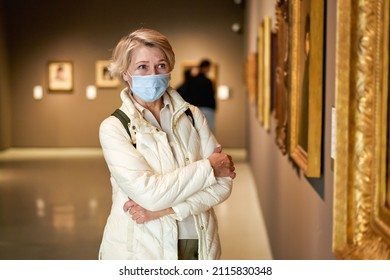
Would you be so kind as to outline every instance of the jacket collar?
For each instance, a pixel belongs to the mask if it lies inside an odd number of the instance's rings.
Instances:
[[[142,118],[142,114],[137,110],[136,106],[133,101],[130,97],[130,92],[129,88],[126,88],[121,91],[120,96],[123,103],[121,107],[121,108],[125,113],[129,115],[130,118]],[[168,87],[167,92],[170,98],[170,99],[172,106],[172,111],[173,115],[176,115],[176,113],[183,112],[188,108],[189,104],[182,98],[178,92],[171,87]]]

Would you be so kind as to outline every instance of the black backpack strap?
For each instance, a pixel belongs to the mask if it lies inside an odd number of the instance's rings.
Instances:
[[[191,110],[190,109],[189,107],[185,112],[185,114],[191,118],[193,126],[195,127],[195,123],[193,115]]]
[[[126,130],[131,140],[131,134],[129,130],[130,119],[129,118],[122,110],[118,109],[117,109],[110,115],[117,117],[119,119]],[[133,146],[136,147],[136,145],[137,144],[133,143]]]

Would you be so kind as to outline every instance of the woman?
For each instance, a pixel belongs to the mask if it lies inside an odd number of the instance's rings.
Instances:
[[[200,110],[184,101],[176,91],[169,87],[170,73],[174,67],[175,59],[174,53],[167,38],[155,30],[139,29],[121,39],[115,49],[110,67],[112,75],[120,78],[128,87],[121,92],[122,105],[120,109],[130,118],[129,134],[119,120],[112,115],[101,123],[99,136],[105,159],[111,174],[111,181],[113,190],[111,211],[105,227],[99,255],[100,259],[216,259],[221,256],[217,222],[212,207],[226,200],[231,193],[232,181],[236,175],[231,157],[223,152],[209,129],[206,121]],[[192,113],[193,121],[184,113],[189,107]]]

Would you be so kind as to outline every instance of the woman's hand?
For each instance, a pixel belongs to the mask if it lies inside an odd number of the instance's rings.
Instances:
[[[234,163],[231,156],[222,152],[222,150],[221,146],[217,146],[219,147],[215,148],[214,153],[208,157],[208,161],[209,160],[212,167],[213,168],[215,177],[231,177],[233,180],[236,176],[236,173],[233,171],[235,170]]]
[[[166,215],[173,214],[174,212],[172,208],[168,208],[163,210],[157,211],[150,211],[145,209],[129,198],[129,200],[124,204],[123,209],[125,212],[129,212],[129,213],[134,221],[139,224],[142,224],[152,220],[157,219],[161,217]]]

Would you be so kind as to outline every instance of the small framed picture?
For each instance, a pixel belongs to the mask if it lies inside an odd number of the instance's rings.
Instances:
[[[67,91],[69,92],[73,90],[73,63],[69,61],[50,61],[48,64],[48,90],[52,92],[59,91]]]
[[[112,76],[108,68],[111,61],[107,60],[100,60],[96,62],[96,86],[102,88],[114,88],[119,86],[120,82],[118,78]]]

